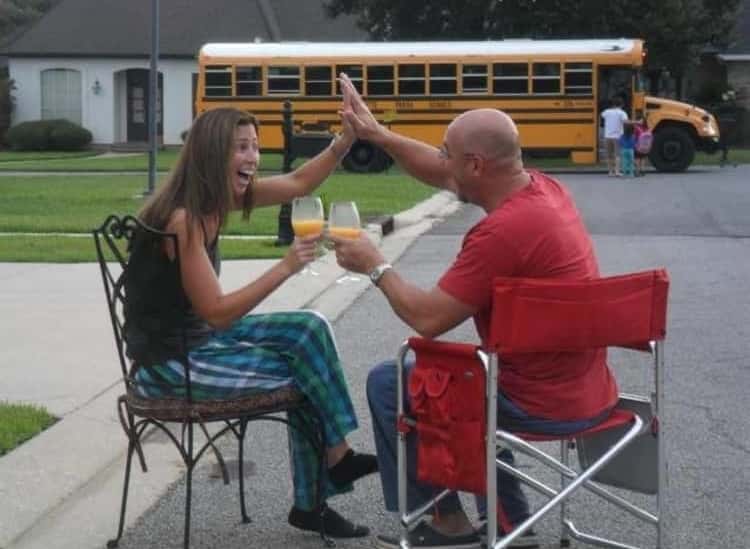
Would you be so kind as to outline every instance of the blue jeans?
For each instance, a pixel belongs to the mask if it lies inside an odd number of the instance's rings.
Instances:
[[[367,398],[373,420],[373,429],[386,510],[394,512],[398,511],[397,480],[397,385],[395,361],[391,360],[379,364],[369,372],[367,383]],[[554,434],[565,434],[577,432],[591,427],[606,418],[610,411],[589,420],[575,421],[557,421],[529,416],[504,396],[498,394],[498,427],[527,432]],[[497,470],[497,490],[499,503],[511,524],[515,525],[526,519],[530,515],[527,499],[521,489],[519,480],[503,471]],[[418,483],[416,476],[416,447],[413,436],[409,436],[407,442],[407,508],[412,510],[432,499],[439,491],[435,487]],[[441,500],[437,506],[440,513],[450,513],[462,510],[457,493],[452,493]],[[498,458],[509,464],[514,465],[514,457],[510,450],[504,449],[498,453]],[[480,515],[486,515],[486,503],[483,497],[477,496],[477,508]],[[409,413],[408,396],[405,390],[405,412]],[[406,363],[405,372],[406,377],[414,363]]]

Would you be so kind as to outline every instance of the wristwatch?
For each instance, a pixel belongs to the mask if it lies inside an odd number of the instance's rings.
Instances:
[[[392,264],[386,263],[381,263],[374,268],[368,275],[372,283],[377,286],[380,279],[385,272],[393,268]]]

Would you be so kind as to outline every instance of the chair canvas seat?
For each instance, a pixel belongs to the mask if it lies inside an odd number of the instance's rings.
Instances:
[[[563,440],[570,440],[589,436],[623,426],[633,422],[636,415],[631,411],[615,408],[609,416],[601,422],[594,426],[586,430],[564,435],[549,435],[534,433],[528,433],[513,431],[513,434],[527,441],[544,442]]]

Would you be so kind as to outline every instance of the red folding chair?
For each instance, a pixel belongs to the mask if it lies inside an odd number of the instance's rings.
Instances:
[[[455,393],[447,402],[459,402],[459,420],[468,421],[462,403],[479,401],[486,411],[482,429],[486,433],[478,451],[471,444],[469,453],[461,453],[467,443],[452,444],[451,432],[456,432],[455,417],[434,419],[434,411],[447,403],[419,402],[411,417],[405,417],[402,396],[398,397],[399,427],[398,453],[401,547],[408,547],[408,528],[450,490],[446,489],[421,508],[410,512],[406,509],[406,432],[417,427],[418,478],[453,489],[487,493],[487,547],[504,549],[559,505],[561,521],[561,546],[567,546],[571,537],[594,545],[624,549],[637,549],[632,545],[581,532],[568,517],[566,502],[582,487],[657,528],[657,549],[664,545],[661,507],[665,486],[664,443],[657,420],[663,398],[664,343],[669,279],[664,269],[587,281],[504,278],[495,280],[489,348],[484,350],[471,345],[429,341],[414,337],[402,345],[397,358],[398,380],[402,381],[404,360],[409,350],[415,350],[418,382],[409,381],[411,400],[432,376],[432,394]],[[573,352],[611,346],[631,348],[649,352],[653,359],[653,390],[645,397],[622,394],[618,405],[604,421],[585,431],[559,437],[497,430],[497,379],[505,354],[531,352]],[[496,474],[497,466],[549,498],[537,511],[502,537],[498,538]],[[560,474],[561,486],[557,490],[496,458],[498,446],[511,448],[533,458]],[[456,387],[442,389],[469,372],[486,372],[484,395],[456,397]],[[603,483],[657,496],[655,515],[605,488]],[[561,459],[550,456],[530,443],[538,441],[560,441]],[[484,470],[483,481],[478,488],[475,474],[466,475],[453,465],[461,460],[463,470]],[[569,465],[569,449],[578,448],[580,472]],[[437,370],[447,372],[442,376],[433,373]]]

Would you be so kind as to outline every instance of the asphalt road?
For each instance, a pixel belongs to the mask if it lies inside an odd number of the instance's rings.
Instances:
[[[665,266],[671,275],[665,412],[661,425],[666,440],[669,471],[665,506],[666,549],[717,547],[737,549],[750,546],[750,481],[745,471],[750,462],[750,430],[743,396],[750,386],[750,367],[748,359],[750,288],[750,167],[694,170],[678,175],[649,174],[641,179],[613,179],[600,174],[564,174],[559,176],[572,190],[594,239],[604,275]],[[248,459],[252,460],[247,493],[253,524],[240,525],[236,480],[224,487],[210,463],[198,468],[194,481],[192,547],[248,548],[321,547],[319,537],[298,532],[285,524],[290,504],[286,440],[282,429],[274,425],[254,426],[247,442]],[[351,439],[356,449],[373,450],[364,386],[367,370],[379,360],[392,357],[409,330],[391,314],[384,299],[376,289],[367,290],[336,322],[335,331],[362,426]],[[482,213],[468,205],[418,239],[395,265],[400,272],[421,286],[431,286],[454,257],[464,232]],[[126,533],[120,548],[181,547],[184,487],[180,481]],[[584,525],[588,524],[645,547],[654,547],[654,529],[580,494],[573,509]],[[379,480],[373,476],[359,483],[354,493],[333,499],[331,505],[345,514],[371,526],[375,532],[395,531],[396,520],[383,511]],[[623,390],[642,390],[648,372],[634,356],[618,353],[611,357]],[[551,517],[538,528],[547,548],[556,547],[557,522]],[[471,324],[457,328],[448,338],[474,340]],[[338,547],[372,547],[373,537],[351,542],[338,541]],[[654,498],[640,497],[648,506]]]

